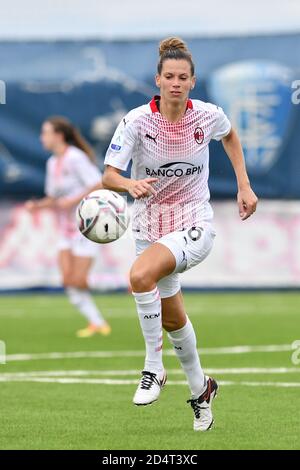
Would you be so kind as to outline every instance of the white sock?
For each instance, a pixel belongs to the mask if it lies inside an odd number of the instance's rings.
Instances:
[[[184,327],[176,331],[168,332],[168,336],[170,341],[174,347],[174,350],[179,360],[186,375],[193,398],[198,398],[204,391],[206,387],[206,380],[200,362],[199,356],[197,350],[196,338],[193,326],[188,317],[187,322]]]
[[[89,291],[85,289],[80,289],[72,287],[66,287],[66,293],[70,301],[79,311],[82,314],[88,319],[89,323],[94,325],[99,326],[105,323],[104,319],[96,305]]]
[[[162,329],[161,306],[161,301],[158,289],[156,288],[150,292],[140,293],[133,293],[135,299],[141,327],[146,345],[146,354],[144,370],[156,373],[160,373],[163,371],[162,354]]]

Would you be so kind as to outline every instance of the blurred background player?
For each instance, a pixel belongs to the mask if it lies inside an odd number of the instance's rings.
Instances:
[[[134,109],[121,121],[114,135],[105,158],[106,169],[103,178],[104,187],[121,191],[128,191],[135,199],[133,221],[133,230],[136,241],[137,259],[132,266],[130,280],[146,345],[146,358],[141,380],[133,399],[135,405],[147,405],[157,400],[161,389],[167,380],[162,358],[162,326],[165,329],[186,375],[192,396],[189,401],[194,411],[194,431],[204,431],[210,429],[213,423],[211,404],[218,387],[216,380],[205,376],[199,360],[194,329],[185,311],[179,281],[179,274],[202,262],[211,250],[215,234],[212,224],[212,213],[208,183],[209,154],[208,145],[211,139],[221,140],[235,172],[237,182],[239,215],[244,221],[256,210],[257,198],[250,186],[245,166],[243,153],[238,136],[221,108],[199,100],[189,100],[189,91],[195,87],[195,77],[193,59],[184,42],[178,38],[170,38],[161,42],[156,84],[160,90],[160,96],[155,96],[150,103]],[[131,158],[133,164],[132,179],[121,176],[121,171],[126,170]]]
[[[92,298],[88,284],[88,275],[91,268],[99,246],[84,237],[77,228],[75,217],[75,210],[82,197],[94,190],[102,188],[101,174],[96,165],[96,160],[92,149],[72,123],[64,117],[54,116],[47,119],[42,126],[40,139],[45,149],[53,153],[47,162],[45,190],[46,197],[39,200],[31,200],[26,203],[26,208],[31,211],[50,207],[56,211],[58,219],[58,225],[60,232],[58,262],[66,293],[70,301],[88,320],[87,327],[76,332],[78,337],[89,337],[97,333],[104,335],[110,334],[111,328],[103,317]]]

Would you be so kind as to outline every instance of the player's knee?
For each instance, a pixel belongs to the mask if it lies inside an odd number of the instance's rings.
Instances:
[[[148,292],[154,289],[156,284],[150,273],[146,269],[142,268],[137,268],[133,267],[130,273],[130,282],[133,292]]]
[[[168,332],[171,331],[173,331],[177,328],[174,328],[174,322],[170,320],[164,320],[163,318],[162,323],[162,325],[164,329]]]
[[[71,287],[72,287],[72,277],[71,273],[67,273],[69,274],[64,274],[63,277],[63,284],[64,288]]]
[[[184,325],[182,321],[182,319],[175,319],[177,318],[171,319],[166,319],[162,318],[162,325],[164,329],[168,332],[176,331],[177,330],[181,329]]]
[[[87,286],[86,279],[83,277],[79,275],[75,275],[73,274],[70,278],[69,280],[70,282],[69,286],[72,287],[80,289],[85,289]]]

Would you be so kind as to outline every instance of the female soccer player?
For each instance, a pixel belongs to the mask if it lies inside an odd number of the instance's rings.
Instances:
[[[98,246],[81,235],[76,225],[75,212],[77,205],[84,196],[93,190],[102,188],[101,174],[97,167],[93,151],[76,128],[66,118],[58,116],[49,118],[42,124],[41,141],[45,149],[54,153],[47,162],[45,191],[46,197],[36,201],[27,201],[26,206],[29,211],[44,208],[54,208],[58,217],[58,226],[60,231],[59,250],[59,267],[62,275],[64,288],[70,301],[88,320],[87,327],[77,332],[78,337],[89,337],[97,333],[108,335],[112,330],[99,311],[93,300],[88,288],[88,275],[97,252]]]
[[[251,188],[246,171],[242,149],[236,132],[221,108],[206,102],[189,99],[189,93],[195,84],[194,66],[192,57],[185,44],[180,38],[167,38],[160,43],[156,84],[160,91],[160,96],[155,96],[150,103],[139,107],[129,112],[118,126],[107,152],[105,161],[106,167],[103,178],[104,187],[118,191],[128,191],[134,199],[133,231],[136,241],[137,258],[131,269],[130,280],[146,347],[146,358],[141,380],[133,399],[135,405],[147,405],[158,399],[162,387],[167,380],[162,360],[162,327],[166,330],[187,378],[191,393],[190,403],[194,412],[194,430],[207,431],[213,424],[211,405],[218,387],[215,380],[204,375],[197,352],[195,332],[185,311],[179,281],[179,274],[203,261],[211,250],[215,234],[212,224],[212,210],[209,203],[208,173],[209,155],[208,145],[211,139],[221,140],[234,169],[237,181],[239,214],[242,220],[247,219],[256,209],[257,199]],[[126,169],[132,159],[132,174],[130,179],[122,176],[121,171]]]

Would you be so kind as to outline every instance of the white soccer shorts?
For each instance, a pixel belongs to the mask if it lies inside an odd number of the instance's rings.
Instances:
[[[94,258],[97,254],[99,250],[99,245],[96,243],[91,241],[85,237],[79,232],[79,233],[72,237],[63,236],[59,239],[58,246],[58,251],[66,250],[70,250],[74,256],[83,257],[87,257]]]
[[[211,224],[206,223],[201,226],[180,231],[170,233],[157,240],[155,243],[160,243],[164,245],[171,251],[175,258],[176,262],[176,266],[173,272],[162,279],[157,283],[161,298],[167,298],[175,295],[180,289],[179,273],[181,273],[199,264],[207,257],[211,250],[216,233]],[[136,254],[140,255],[145,249],[151,245],[151,242],[143,240],[136,240]]]

